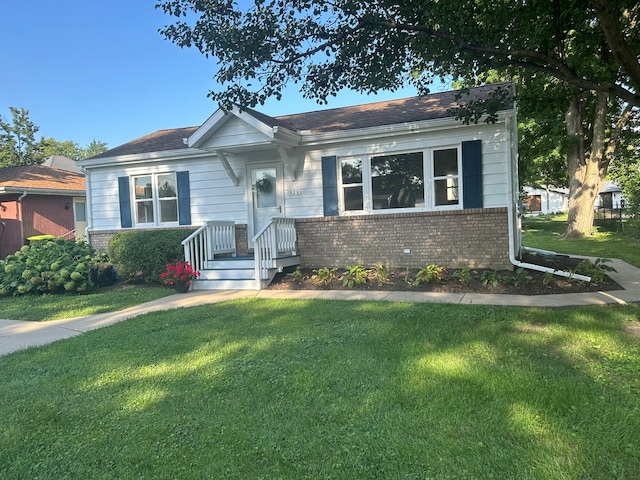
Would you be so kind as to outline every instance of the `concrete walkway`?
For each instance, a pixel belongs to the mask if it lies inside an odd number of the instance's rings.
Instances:
[[[427,302],[475,305],[493,305],[550,308],[591,305],[622,304],[640,301],[640,269],[619,260],[613,260],[610,264],[617,272],[608,272],[609,276],[625,289],[615,291],[572,294],[527,296],[523,295],[475,294],[456,294],[423,292],[373,291],[314,290],[304,291],[273,290],[253,291],[193,291],[186,294],[176,294],[120,311],[76,318],[43,322],[0,320],[0,356],[33,346],[38,346],[78,335],[84,332],[107,326],[149,312],[215,303],[241,298],[270,298],[395,301],[402,302]]]

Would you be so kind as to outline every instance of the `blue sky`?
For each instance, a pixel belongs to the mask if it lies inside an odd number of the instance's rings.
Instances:
[[[6,120],[11,120],[9,106],[28,109],[30,118],[40,129],[37,136],[52,137],[59,141],[72,140],[84,148],[94,139],[107,143],[110,148],[160,129],[201,125],[218,107],[206,94],[217,87],[213,79],[216,66],[215,61],[206,58],[194,49],[181,49],[158,34],[158,30],[173,19],[154,7],[156,0],[0,0],[0,31],[3,46],[0,50],[0,115]],[[343,92],[324,106],[303,98],[293,85],[281,101],[272,100],[257,109],[268,115],[295,113],[416,95],[412,88],[365,97],[353,92]]]

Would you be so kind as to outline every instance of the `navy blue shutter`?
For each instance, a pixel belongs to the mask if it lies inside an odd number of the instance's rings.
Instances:
[[[178,195],[178,216],[180,225],[191,225],[190,198],[190,192],[189,171],[176,172]]]
[[[129,186],[129,177],[125,176],[123,177],[118,177],[118,186],[119,196],[120,212],[121,228],[132,228],[131,204]]]
[[[323,198],[324,212],[324,216],[339,216],[338,195],[337,166],[337,156],[328,156],[321,159],[322,163]]]
[[[463,188],[463,208],[483,208],[482,169],[482,142],[478,140],[462,142],[462,166]]]

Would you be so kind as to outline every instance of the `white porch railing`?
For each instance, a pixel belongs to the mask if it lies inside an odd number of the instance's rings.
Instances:
[[[268,271],[276,267],[276,260],[280,255],[285,254],[295,256],[297,239],[294,218],[275,217],[253,237],[256,275],[256,281],[260,290],[261,286],[261,281],[268,278]]]
[[[236,254],[235,222],[231,221],[212,221],[207,222],[181,242],[183,246],[185,259],[195,270],[200,271],[205,269],[207,260],[213,259],[216,254],[231,253],[235,258]]]

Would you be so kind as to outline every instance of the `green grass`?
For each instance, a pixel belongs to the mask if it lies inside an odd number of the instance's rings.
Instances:
[[[557,215],[548,220],[543,217],[526,217],[523,221],[523,243],[526,247],[530,247],[553,251],[564,254],[589,256],[603,258],[618,258],[640,268],[640,242],[634,237],[612,232],[595,232],[592,237],[583,239],[561,239],[560,236],[565,232],[567,219],[566,215]]]
[[[4,297],[0,297],[0,318],[16,320],[41,321],[78,317],[88,315],[116,311],[160,298],[175,293],[166,287],[139,285],[119,285],[115,287],[100,288],[89,294],[70,294],[28,295]]]
[[[386,479],[627,479],[640,477],[640,341],[623,330],[638,321],[640,305],[547,310],[404,303],[270,300],[252,299],[149,314],[41,348],[22,351],[0,358],[0,479],[55,478]]]

